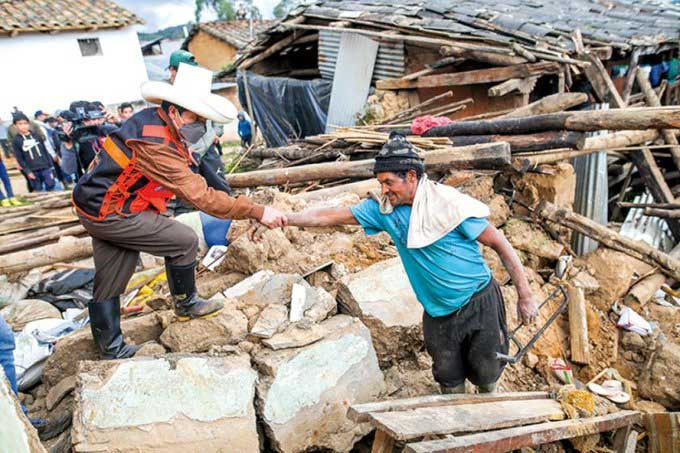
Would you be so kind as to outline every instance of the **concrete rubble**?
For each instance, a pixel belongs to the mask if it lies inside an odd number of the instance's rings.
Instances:
[[[242,236],[249,223],[236,221],[227,257],[215,273],[202,273],[197,282],[202,296],[222,300],[226,309],[209,319],[177,322],[169,298],[154,298],[140,314],[123,316],[122,329],[128,341],[144,346],[134,359],[99,363],[88,326],[59,339],[44,368],[42,384],[19,396],[33,416],[60,417],[73,415],[72,438],[60,437],[59,443],[72,443],[75,451],[190,451],[276,451],[281,453],[309,451],[360,451],[369,444],[370,426],[352,422],[346,416],[348,405],[381,399],[420,396],[440,391],[431,374],[432,361],[424,348],[422,336],[422,306],[417,302],[394,246],[384,234],[367,237],[359,227],[327,228],[290,228],[265,232],[261,243],[253,243]],[[573,284],[583,288],[587,300],[586,313],[591,358],[588,364],[572,364],[574,377],[585,383],[606,367],[612,367],[633,384],[633,408],[649,411],[680,409],[680,308],[648,302],[631,308],[658,327],[652,335],[645,337],[616,328],[616,311],[635,282],[652,271],[652,267],[624,253],[603,247],[569,261],[561,278],[556,275],[558,264],[569,252],[569,232],[533,221],[526,208],[545,198],[564,206],[572,205],[576,177],[569,164],[542,166],[540,173],[503,177],[466,170],[449,175],[444,182],[489,204],[492,222],[518,251],[536,299],[543,300],[560,285]],[[502,391],[546,390],[560,383],[550,365],[553,358],[571,358],[569,317],[565,313],[547,330],[521,362],[506,368],[499,385]],[[498,255],[486,246],[481,250],[504,295],[509,329],[518,325],[517,293]],[[360,201],[354,193],[311,203],[266,189],[253,194],[258,201],[289,209],[328,205],[346,206]],[[55,315],[52,308],[26,300],[3,309],[14,329],[27,321]],[[543,308],[536,326],[522,328],[516,337],[525,344],[556,306]],[[515,201],[496,186],[514,189]]]
[[[395,258],[374,265],[359,272],[346,277],[341,283],[338,294],[338,299],[344,311],[362,320],[371,332],[375,348],[381,363],[388,363],[412,355],[422,347],[422,307],[418,302],[399,258]]]
[[[16,397],[12,391],[2,368],[0,366],[0,412],[2,421],[0,424],[0,445],[3,451],[15,453],[45,453],[46,451],[40,442],[38,435],[35,429],[24,414]]]
[[[252,358],[261,375],[258,385],[258,410],[275,449],[283,453],[305,451],[313,447],[348,453],[359,439],[370,431],[370,427],[363,424],[357,425],[346,417],[346,412],[351,404],[376,400],[385,389],[383,375],[378,366],[377,358],[371,344],[371,333],[359,320],[348,316],[340,315],[321,323],[321,328],[326,331],[323,340],[300,348],[275,351],[263,349]]]
[[[244,356],[210,357],[191,355],[169,355],[158,359],[143,358],[114,361],[82,362],[79,370],[76,392],[76,409],[74,414],[72,435],[75,451],[80,452],[105,449],[114,452],[153,450],[164,451],[259,452],[259,445],[253,401],[257,373],[251,368],[249,358]]]

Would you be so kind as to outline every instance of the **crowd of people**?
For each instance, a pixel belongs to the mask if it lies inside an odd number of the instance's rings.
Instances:
[[[6,125],[0,121],[0,143],[5,158],[14,157],[17,168],[25,178],[28,192],[49,191],[67,188],[82,175],[100,150],[104,137],[119,127],[135,113],[132,103],[123,103],[118,106],[116,115],[108,112],[102,102],[75,101],[65,110],[58,110],[52,115],[42,110],[36,111],[31,119],[16,107],[12,113],[11,124]],[[14,196],[14,192],[5,163],[0,154],[0,178],[4,186],[4,192],[0,189],[0,206],[5,207],[16,206],[21,204]]]

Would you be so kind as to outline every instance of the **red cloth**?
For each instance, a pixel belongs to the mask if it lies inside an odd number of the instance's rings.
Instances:
[[[411,129],[412,133],[417,135],[421,135],[430,129],[435,127],[444,125],[448,124],[452,122],[449,118],[445,117],[437,117],[430,115],[426,115],[424,116],[418,117],[412,122]]]

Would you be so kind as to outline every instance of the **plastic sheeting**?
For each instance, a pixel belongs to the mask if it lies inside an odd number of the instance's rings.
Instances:
[[[255,122],[259,130],[269,147],[278,147],[288,145],[290,138],[299,138],[324,133],[326,125],[332,82],[320,79],[308,80],[301,80],[278,77],[267,77],[248,72],[246,75]],[[239,99],[241,105],[247,108],[247,102],[243,72],[239,72],[237,76]]]

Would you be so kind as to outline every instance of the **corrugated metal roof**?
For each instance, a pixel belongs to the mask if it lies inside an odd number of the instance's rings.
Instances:
[[[662,251],[667,252],[673,248],[674,241],[672,235],[666,221],[662,218],[643,215],[644,209],[630,209],[620,230],[621,234],[630,238],[643,241],[647,243],[651,246]],[[634,198],[633,202],[638,203],[651,203],[655,201],[649,192],[646,192]]]
[[[574,205],[574,211],[605,226],[608,221],[608,185],[607,152],[603,151],[575,158],[573,164],[576,174],[576,193]],[[594,250],[598,247],[598,242],[587,236],[575,232],[571,239],[575,254],[582,255]],[[591,108],[595,110],[608,110],[608,104],[597,104]],[[599,131],[589,135],[599,135],[606,134],[606,131]]]
[[[405,74],[405,66],[404,47],[403,42],[398,42],[394,41],[386,42],[380,42],[373,72],[373,81],[401,77]],[[318,65],[323,79],[333,80],[340,44],[340,38],[342,33],[328,30],[321,30],[319,33],[318,56]]]

